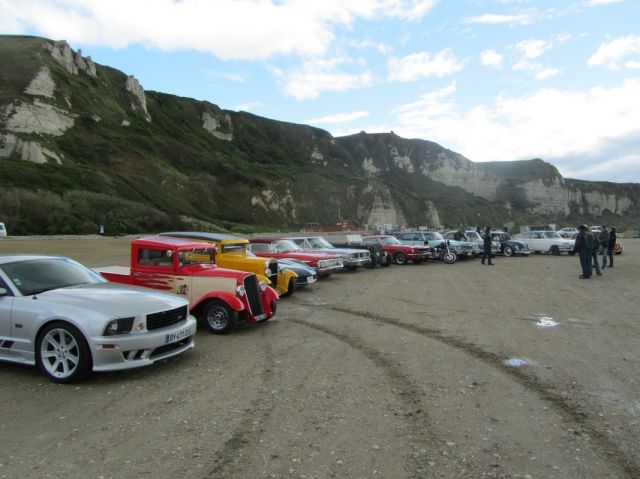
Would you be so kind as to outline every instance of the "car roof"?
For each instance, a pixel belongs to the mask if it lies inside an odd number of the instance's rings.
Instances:
[[[252,243],[272,243],[276,241],[285,240],[291,238],[270,237],[257,237],[255,238],[249,238],[249,242]]]
[[[211,242],[212,241],[217,242],[230,241],[249,242],[244,238],[233,235],[217,233],[205,232],[163,232],[158,235],[165,237],[166,236],[181,238],[188,238]]]
[[[16,262],[32,260],[52,258],[62,258],[67,259],[66,257],[55,255],[29,254],[0,254],[0,264],[6,264]]]
[[[168,247],[174,247],[211,248],[213,244],[202,241],[186,238],[182,238],[166,236],[148,236],[146,237],[142,237],[135,240],[138,243],[149,246]]]

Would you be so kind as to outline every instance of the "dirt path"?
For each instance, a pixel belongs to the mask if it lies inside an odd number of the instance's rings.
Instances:
[[[637,373],[640,360],[640,331],[637,300],[640,241],[626,239],[624,255],[615,257],[615,267],[588,281],[577,281],[579,266],[576,257],[497,258],[495,267],[481,266],[476,259],[457,263],[397,266],[337,274],[281,301],[277,317],[265,324],[243,325],[233,334],[220,337],[199,329],[195,351],[145,369],[97,375],[78,385],[62,386],[49,383],[36,369],[0,364],[2,412],[0,419],[0,477],[146,477],[243,478],[247,477],[452,478],[640,478],[640,386]],[[0,241],[0,253],[25,251],[64,254],[91,266],[127,263],[130,239],[63,239],[47,240]]]

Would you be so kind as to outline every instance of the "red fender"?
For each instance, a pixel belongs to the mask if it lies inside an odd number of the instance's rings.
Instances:
[[[275,314],[274,307],[272,310],[271,304],[279,299],[279,295],[275,289],[269,286],[265,290],[262,295],[262,303],[263,309],[269,318]]]
[[[235,295],[229,292],[225,291],[212,291],[204,296],[196,303],[192,309],[194,309],[198,306],[212,299],[218,299],[224,302],[232,309],[239,312],[245,310],[245,307],[242,301]]]

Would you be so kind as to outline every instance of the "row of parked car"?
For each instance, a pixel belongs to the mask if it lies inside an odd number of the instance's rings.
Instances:
[[[457,232],[414,231],[392,235],[375,235],[364,237],[347,237],[347,241],[336,245],[319,236],[266,237],[248,239],[231,235],[197,232],[171,232],[135,239],[131,243],[130,265],[90,269],[68,258],[38,255],[0,255],[0,360],[36,366],[53,381],[64,383],[79,380],[93,371],[111,371],[145,366],[193,348],[197,318],[214,334],[228,333],[240,321],[257,322],[266,321],[275,316],[279,299],[340,270],[423,262],[431,259],[452,262],[458,257],[473,257],[482,251],[482,238],[474,231],[465,232],[463,240]],[[556,254],[573,249],[571,240],[559,239],[546,232],[529,232],[519,241],[503,231],[492,233],[494,254],[527,256],[534,251]]]

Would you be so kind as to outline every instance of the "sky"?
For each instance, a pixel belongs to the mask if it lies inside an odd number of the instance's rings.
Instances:
[[[540,158],[555,165],[564,177],[601,181],[640,182],[640,0],[0,0],[0,33],[35,35],[65,41],[99,64],[111,66],[137,78],[144,88],[211,102],[225,109],[248,112],[272,119],[318,127],[338,136],[392,131],[403,138],[429,139],[476,162]]]

